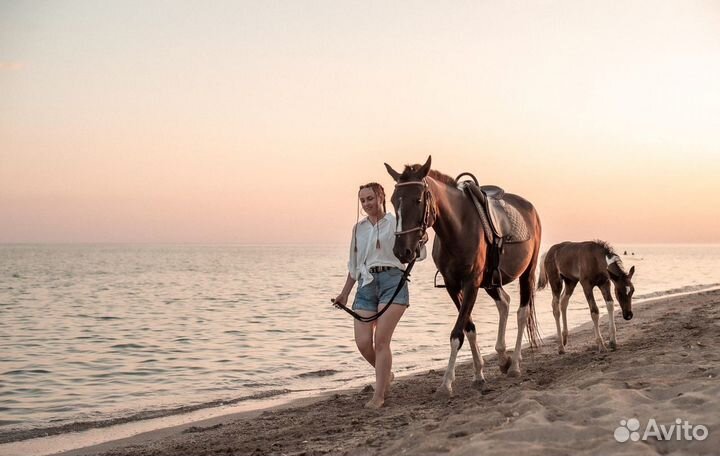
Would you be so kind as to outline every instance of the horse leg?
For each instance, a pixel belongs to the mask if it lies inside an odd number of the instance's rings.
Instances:
[[[563,328],[562,335],[562,345],[565,346],[568,344],[568,330],[567,313],[567,309],[569,304],[569,300],[577,284],[578,283],[574,281],[564,280],[564,288],[560,299],[560,303],[562,315]]]
[[[562,281],[560,280],[550,281],[550,283],[552,294],[552,301],[553,315],[555,320],[557,332],[558,344],[558,354],[565,354],[564,341],[560,320],[561,316],[560,305],[560,296],[562,292]]]
[[[606,304],[608,315],[609,322],[610,340],[610,347],[613,351],[617,349],[616,332],[616,328],[614,318],[614,302],[612,298],[610,287],[610,283],[609,281],[604,284],[600,286],[600,289]]]
[[[469,316],[466,324],[464,330],[469,342],[473,358],[473,362],[475,371],[474,380],[477,384],[482,384],[486,381],[483,373],[484,361],[477,345],[477,339],[476,328],[471,316]],[[460,293],[459,289],[448,289],[448,292],[456,307],[460,312],[461,304]]]
[[[510,296],[501,288],[494,288],[492,289],[486,289],[486,291],[495,302],[499,313],[499,321],[497,339],[495,347],[498,357],[498,361],[499,367],[502,373],[507,373],[511,362],[506,353],[506,347],[505,338],[507,322],[509,311]]]
[[[533,280],[532,280],[534,272],[530,274],[523,273],[519,279],[520,291],[520,306],[517,312],[517,325],[518,329],[515,348],[511,358],[511,365],[507,375],[514,377],[518,377],[521,375],[520,364],[522,360],[521,350],[524,333],[528,324],[529,312],[532,311],[531,306],[533,297],[532,295],[534,287]]]
[[[477,289],[470,280],[463,288],[462,295],[462,302],[459,309],[459,314],[451,334],[450,340],[451,352],[447,368],[441,385],[437,392],[441,395],[452,396],[452,384],[455,378],[455,365],[458,351],[462,345],[464,338],[464,330],[473,308],[477,293]]]
[[[593,322],[596,341],[598,348],[598,352],[602,352],[607,350],[604,343],[601,333],[599,329],[599,311],[594,298],[593,291],[593,287],[590,283],[583,282],[582,286],[587,301],[590,309],[591,317]]]
[[[474,382],[479,385],[483,384],[486,382],[483,371],[484,363],[481,353],[477,344],[476,326],[472,321],[471,317],[469,317],[465,327],[465,333],[469,342],[472,354],[475,372],[474,377]]]

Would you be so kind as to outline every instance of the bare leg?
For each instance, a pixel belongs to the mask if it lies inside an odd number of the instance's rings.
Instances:
[[[374,338],[375,356],[376,386],[373,398],[365,406],[369,408],[380,408],[383,404],[391,382],[392,356],[390,345],[393,333],[407,306],[397,305],[391,305],[391,308],[386,311],[377,321]],[[380,311],[385,306],[381,305],[378,310]]]
[[[594,326],[594,330],[598,351],[601,352],[606,351],[606,349],[601,333],[599,329],[599,311],[594,298],[592,285],[587,284],[583,283],[583,290],[589,306],[592,320]]]
[[[611,283],[607,282],[600,287],[601,292],[605,301],[606,306],[608,314],[609,323],[610,339],[610,347],[613,351],[617,349],[616,328],[614,318],[614,301],[613,301],[610,289],[610,284]]]
[[[373,335],[375,324],[375,322],[371,322],[367,323],[354,320],[354,335],[357,348],[363,357],[371,366],[375,367],[375,350],[373,344]],[[374,312],[362,310],[356,310],[357,313],[362,316],[372,316]]]

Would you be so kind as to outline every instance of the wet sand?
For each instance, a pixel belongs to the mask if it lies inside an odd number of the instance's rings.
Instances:
[[[590,322],[570,332],[566,354],[558,356],[553,328],[544,327],[545,345],[536,351],[524,350],[523,376],[517,379],[500,374],[495,356],[485,353],[487,382],[482,388],[472,382],[472,365],[458,365],[454,398],[441,398],[434,395],[444,372],[432,371],[395,380],[391,396],[382,410],[368,410],[362,407],[372,394],[369,388],[330,395],[270,410],[222,417],[199,423],[149,433],[64,454],[68,456],[94,454],[119,456],[248,454],[253,455],[298,455],[343,454],[352,455],[443,454],[465,455],[486,454],[716,454],[720,444],[720,290],[662,298],[634,305],[635,319],[626,323],[616,311],[618,350],[598,354]],[[708,428],[710,434],[703,440],[657,440],[619,443],[613,436],[621,421],[635,417],[641,422],[641,435],[649,419],[669,427],[677,419]],[[601,328],[607,342],[607,317],[601,318]]]

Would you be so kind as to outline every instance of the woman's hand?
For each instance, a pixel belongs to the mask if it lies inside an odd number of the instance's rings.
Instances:
[[[346,294],[340,293],[336,298],[332,299],[331,300],[331,301],[335,307],[346,306],[348,297],[348,295]]]

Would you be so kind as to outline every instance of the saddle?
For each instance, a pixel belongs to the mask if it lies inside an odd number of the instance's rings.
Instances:
[[[486,273],[482,288],[497,288],[502,286],[501,259],[503,248],[506,243],[517,243],[527,241],[531,237],[526,223],[516,208],[504,200],[505,191],[499,187],[491,185],[479,186],[473,175],[473,181],[463,181],[458,185],[468,196],[472,200],[478,211],[482,226],[489,244],[488,259]]]
[[[477,186],[469,182],[465,184],[465,190],[471,197],[476,204],[480,203],[478,210],[482,209],[487,216],[487,221],[493,236],[488,236],[488,240],[491,242],[493,237],[498,237],[503,239],[503,243],[515,243],[527,241],[530,237],[530,235],[527,225],[521,215],[515,207],[509,204],[503,199],[505,192],[502,188],[492,185]]]

